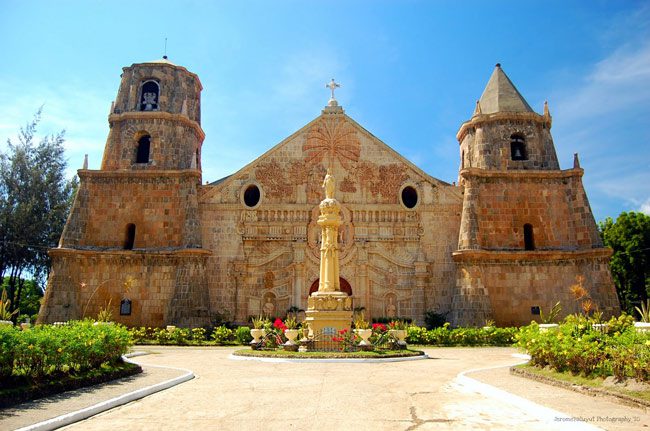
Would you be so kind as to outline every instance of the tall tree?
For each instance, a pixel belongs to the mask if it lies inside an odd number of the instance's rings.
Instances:
[[[610,265],[622,309],[630,314],[634,313],[634,306],[650,298],[650,216],[639,212],[622,212],[615,222],[609,217],[599,225],[601,236],[605,244],[614,250]]]
[[[64,158],[64,131],[42,138],[38,144],[35,143],[36,130],[41,117],[41,109],[39,109],[32,121],[20,130],[16,145],[8,138],[8,153],[0,153],[0,280],[8,276],[7,291],[13,307],[20,305],[26,275],[30,275],[42,285],[49,273],[50,261],[46,250],[56,246],[70,207],[73,190],[76,180],[65,179],[66,162]]]

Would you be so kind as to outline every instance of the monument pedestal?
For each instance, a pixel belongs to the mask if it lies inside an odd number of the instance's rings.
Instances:
[[[339,336],[339,331],[346,330],[350,331],[353,311],[352,306],[352,298],[343,292],[315,292],[308,298],[308,308],[305,321],[309,325],[310,333],[310,338],[314,340],[314,348],[318,350],[322,349],[326,346],[332,344],[332,337]]]

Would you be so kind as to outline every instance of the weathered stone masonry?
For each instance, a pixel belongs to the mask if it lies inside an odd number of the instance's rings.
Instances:
[[[321,185],[327,166],[333,166],[342,221],[338,237],[341,283],[355,298],[355,306],[364,307],[368,317],[410,317],[420,324],[426,311],[444,313],[454,324],[481,325],[489,318],[502,325],[526,323],[535,318],[531,307],[549,308],[560,299],[566,313],[578,310],[568,288],[581,276],[595,304],[608,315],[619,310],[608,266],[610,250],[602,247],[581,179],[583,172],[576,158],[573,169],[560,170],[550,130],[552,121],[546,105],[543,115],[535,114],[498,65],[471,117],[459,130],[460,165],[458,186],[429,176],[360,126],[335,105],[326,107],[320,116],[234,174],[211,184],[201,185],[201,148],[204,137],[200,124],[200,81],[196,75],[165,60],[126,67],[109,119],[110,129],[100,170],[79,170],[80,187],[58,248],[51,250],[53,265],[40,320],[50,322],[96,315],[101,308],[110,307],[116,320],[129,325],[168,325],[197,326],[207,324],[218,315],[243,323],[256,314],[283,316],[291,306],[306,309],[308,293],[318,285],[320,230],[316,223],[323,194]],[[131,300],[131,314],[119,315],[121,300]]]

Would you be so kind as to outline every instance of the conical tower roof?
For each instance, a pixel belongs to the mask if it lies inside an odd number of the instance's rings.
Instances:
[[[481,114],[490,114],[498,112],[534,112],[501,68],[500,64],[496,64],[493,74],[491,76],[479,101]]]

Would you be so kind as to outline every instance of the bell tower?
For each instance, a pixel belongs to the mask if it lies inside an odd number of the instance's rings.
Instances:
[[[547,310],[559,300],[567,313],[578,311],[576,301],[571,297],[570,286],[576,283],[576,277],[583,277],[587,282],[591,298],[606,315],[618,310],[619,306],[607,264],[611,251],[603,246],[582,182],[583,173],[576,155],[573,169],[561,170],[550,131],[552,119],[546,102],[542,114],[535,113],[497,63],[470,120],[462,124],[457,135],[460,151],[459,183],[463,189],[463,205],[457,251],[452,253],[457,269],[457,284],[452,306],[454,323],[461,325],[482,325],[486,319],[493,319],[500,325],[518,325],[530,323],[540,308]]]
[[[116,100],[112,105],[109,120],[110,129],[101,166],[101,170],[165,170],[200,169],[200,153],[204,135],[200,125],[200,94],[202,87],[198,76],[183,67],[175,65],[165,58],[159,61],[136,64],[124,68]]]
[[[79,188],[58,247],[50,251],[53,263],[46,296],[40,319],[49,322],[95,316],[100,309],[112,306],[117,321],[131,326],[144,324],[162,326],[169,324],[199,326],[210,322],[205,264],[209,251],[203,249],[198,194],[201,183],[201,147],[205,136],[200,124],[200,95],[202,87],[197,75],[165,58],[157,61],[136,64],[123,68],[119,90],[108,117],[109,130],[100,170],[89,170],[86,164],[78,172]],[[130,301],[129,314],[121,314],[118,308],[123,300]]]

